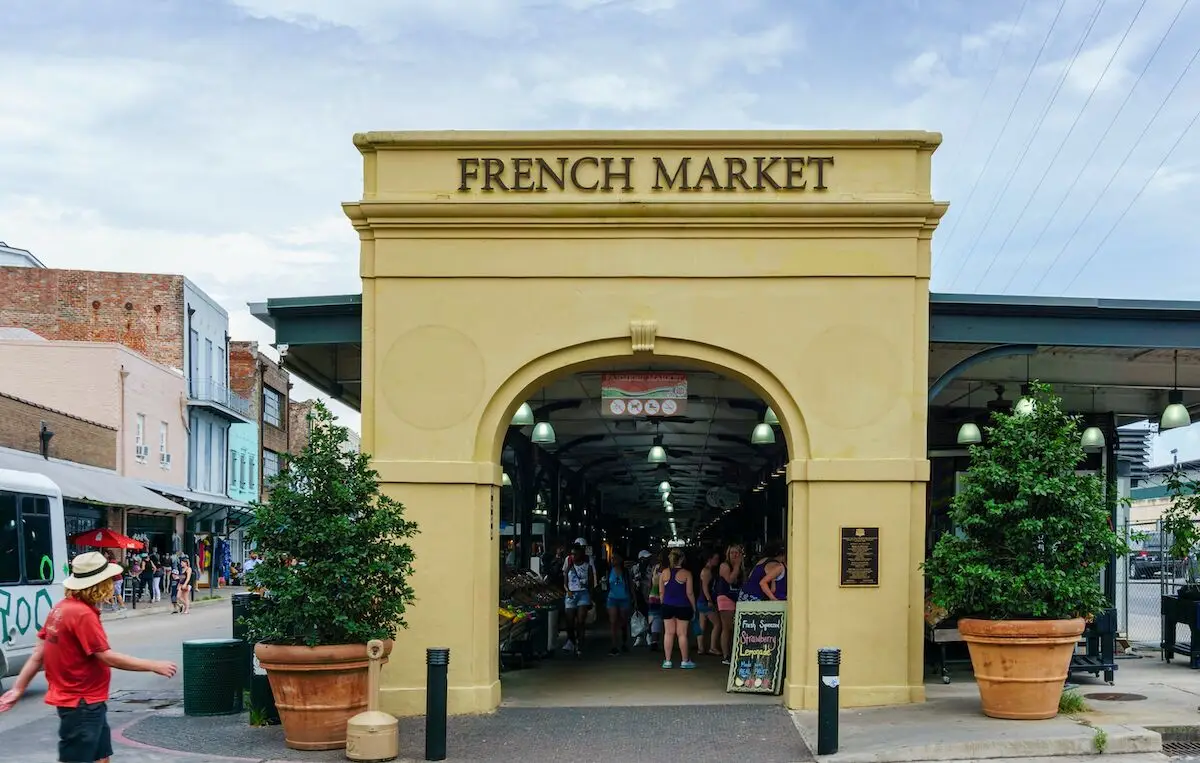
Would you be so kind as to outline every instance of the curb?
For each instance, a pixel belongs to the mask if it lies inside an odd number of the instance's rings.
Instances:
[[[149,616],[170,614],[172,610],[164,607],[147,607],[140,609],[127,608],[116,612],[104,612],[101,616],[101,622],[119,621]],[[231,599],[225,595],[215,599],[204,599],[192,602],[192,608],[208,606],[227,602]]]
[[[916,763],[930,761],[982,760],[1004,758],[1040,758],[1074,756],[1099,756],[1094,744],[1095,730],[1102,730],[1107,736],[1107,744],[1102,756],[1129,755],[1162,753],[1162,738],[1158,733],[1139,726],[1117,725],[1082,726],[1080,736],[1047,738],[974,740],[967,742],[936,743],[891,749],[885,751],[860,753],[849,751],[828,756],[815,757],[816,740],[797,724],[804,741],[817,760],[832,763]]]

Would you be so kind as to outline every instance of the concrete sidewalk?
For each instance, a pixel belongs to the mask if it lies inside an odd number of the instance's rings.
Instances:
[[[978,760],[1008,757],[1113,755],[1159,753],[1162,749],[1160,730],[1184,731],[1190,727],[1200,733],[1200,671],[1189,670],[1183,660],[1168,665],[1152,652],[1139,659],[1121,659],[1113,687],[1089,676],[1072,678],[1090,710],[1077,716],[1035,722],[1001,721],[982,716],[977,688],[969,671],[955,674],[953,684],[927,683],[927,703],[901,707],[843,711],[840,715],[840,741],[838,754],[820,759],[840,763],[886,763],[908,761]],[[797,727],[810,748],[816,750],[816,717],[814,713],[793,713]]]
[[[1078,679],[1078,691],[1090,708],[1080,715],[1037,722],[998,721],[982,716],[977,690],[969,671],[955,674],[952,685],[928,684],[929,701],[921,705],[844,711],[840,715],[840,753],[823,759],[837,763],[887,763],[893,761],[946,761],[1024,758],[1024,763],[1094,759],[1102,747],[1105,761],[1128,763],[1165,762],[1159,730],[1195,730],[1200,740],[1200,674],[1179,661],[1169,666],[1152,653],[1140,659],[1121,659],[1115,687],[1091,678]],[[815,713],[788,713],[782,706],[745,703],[731,697],[730,704],[624,707],[503,707],[492,715],[452,718],[449,727],[449,761],[520,760],[524,762],[607,759],[624,761],[707,760],[795,763],[812,759],[807,748],[816,749]],[[279,727],[252,728],[246,715],[214,718],[185,718],[177,705],[154,712],[133,711],[113,726],[119,759],[133,763],[206,760],[215,763],[243,763],[345,760],[344,752],[301,753],[285,748]],[[401,760],[423,759],[423,718],[401,719]],[[55,727],[45,723],[38,731],[47,738],[9,745],[0,752],[0,762],[19,750],[26,756],[52,748]]]
[[[106,622],[154,615],[171,614],[174,608],[167,595],[161,601],[153,604],[146,602],[139,603],[135,609],[132,605],[127,605],[122,609],[114,611],[104,610],[101,615],[101,621]],[[209,606],[228,602],[232,595],[247,591],[245,587],[222,587],[213,592],[203,588],[192,593],[199,596],[192,603],[192,608]],[[213,595],[217,598],[205,598]]]

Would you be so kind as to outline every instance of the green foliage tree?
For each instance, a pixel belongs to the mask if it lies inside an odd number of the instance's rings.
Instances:
[[[1084,458],[1077,418],[1066,413],[1048,385],[1032,384],[1033,412],[994,413],[983,445],[973,446],[962,492],[953,500],[950,515],[958,531],[940,537],[925,568],[933,602],[958,616],[998,620],[1015,619],[1065,619],[1094,616],[1108,606],[1099,582],[1100,572],[1112,554],[1128,554],[1126,545],[1112,527],[1100,477],[1077,473]]]
[[[310,646],[365,643],[372,639],[393,639],[414,596],[408,580],[412,573],[413,551],[405,541],[417,532],[416,524],[404,518],[404,506],[379,492],[378,474],[369,467],[369,456],[349,449],[347,428],[337,425],[331,412],[319,402],[309,416],[311,436],[304,450],[286,459],[285,468],[269,481],[270,497],[266,503],[254,503],[254,520],[247,533],[263,560],[248,576],[250,584],[265,589],[265,600],[245,618],[252,639],[269,643]]]

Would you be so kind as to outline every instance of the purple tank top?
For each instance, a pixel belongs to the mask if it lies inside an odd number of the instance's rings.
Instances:
[[[756,601],[767,600],[761,588],[761,582],[765,576],[765,566],[775,560],[768,560],[763,563],[755,566],[742,588],[743,600],[752,600]],[[781,601],[786,601],[787,586],[786,579],[786,564],[783,571],[776,581],[775,592],[776,598]]]
[[[674,607],[690,607],[691,603],[687,596],[686,587],[684,583],[676,580],[676,576],[677,568],[670,570],[670,576],[664,588],[662,601],[664,605]]]
[[[742,587],[740,599],[744,600],[759,601],[765,598],[760,585],[765,573],[765,564],[758,564],[752,570]]]

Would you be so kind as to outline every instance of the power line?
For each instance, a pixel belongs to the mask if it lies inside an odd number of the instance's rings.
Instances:
[[[1079,277],[1093,260],[1125,217],[1172,155],[1200,118],[1200,110],[1197,110],[1189,122],[1181,132],[1156,168],[1147,178],[1139,190],[1125,207],[1093,251],[1079,267],[1063,291],[1069,291]]]
[[[992,255],[988,265],[975,288],[981,286],[998,260],[1000,254],[1004,250],[1041,188],[1049,173],[1061,155],[1063,149],[1078,125],[1116,58],[1122,49],[1136,23],[1147,4],[1148,0],[1142,0],[1141,4],[1130,22],[1127,26],[1123,35],[1107,61],[1102,72],[1093,85],[1084,103],[1076,114],[1068,130],[1057,147],[1050,161],[1046,165],[1032,192],[1026,195],[1025,203],[1000,245]]]
[[[1033,291],[1037,290],[1049,275],[1053,269],[1096,208],[1116,179],[1151,127],[1155,123],[1172,96],[1186,75],[1200,55],[1200,47],[1198,47],[1185,67],[1142,130],[1132,143],[1128,151],[1084,216],[1060,249],[1042,276],[1034,286]]]
[[[1005,40],[1003,47],[987,84],[979,101],[963,134],[969,136],[972,132],[982,110],[983,105],[995,82],[1006,58],[1013,37],[1028,4],[1029,0],[1023,0],[1016,22],[1010,25]]]
[[[1094,145],[1089,155],[1080,166],[1078,172],[1039,232],[1032,245],[1025,248],[1025,253],[1017,267],[1013,270],[1000,292],[1006,293],[1018,274],[1022,272],[1030,257],[1042,240],[1065,203],[1077,186],[1087,168],[1105,142],[1108,136],[1127,106],[1138,86],[1162,49],[1170,33],[1174,28],[1190,0],[1184,0],[1172,21],[1147,60],[1127,93],[1120,106],[1113,115],[1103,133]]]
[[[1053,107],[1078,59],[1079,54],[1099,19],[1107,0],[1101,0],[1095,12],[1076,45],[1066,66],[1036,123],[1019,156],[1013,164],[1003,186],[994,199],[991,207],[985,217],[983,225],[973,240],[963,262],[970,260],[983,236],[996,218],[995,214],[1001,202],[1008,191],[1046,119]],[[985,272],[974,288],[978,286],[986,276]]]
[[[1060,0],[1060,5],[1052,23],[1049,28],[1036,57],[1026,74],[1025,79],[994,143],[988,154],[983,166],[973,182],[963,207],[964,213],[968,208],[980,181],[990,164],[1032,76],[1046,49],[1049,40],[1062,14],[1066,0]],[[958,221],[964,215],[959,215],[948,232],[945,246],[949,249],[949,245],[958,229]],[[956,281],[962,269],[962,262],[958,268],[950,282]]]

